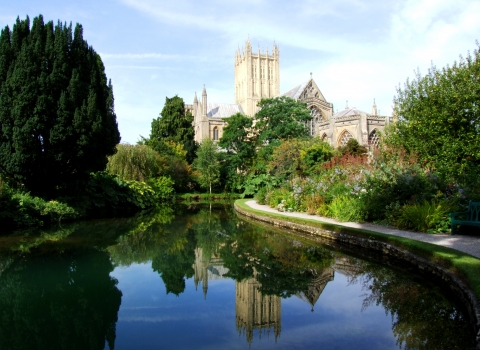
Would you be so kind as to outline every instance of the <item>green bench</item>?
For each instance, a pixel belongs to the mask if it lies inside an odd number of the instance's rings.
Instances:
[[[480,226],[480,202],[475,202],[469,201],[468,211],[454,213],[450,213],[449,215],[451,219],[451,234],[454,235],[455,233],[455,226],[458,225],[476,226]]]

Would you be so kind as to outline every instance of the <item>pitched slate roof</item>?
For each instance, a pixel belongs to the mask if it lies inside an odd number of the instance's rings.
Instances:
[[[335,114],[334,114],[332,118],[338,118],[348,116],[352,116],[364,114],[368,114],[367,113],[357,109],[354,107],[352,108],[348,108]]]
[[[240,105],[236,104],[225,104],[211,103],[207,103],[207,117],[210,118],[215,118],[220,119],[229,117],[237,113],[242,113],[243,115],[243,111]]]
[[[284,96],[289,97],[294,99],[298,99],[303,91],[307,85],[309,81],[307,81],[282,94],[279,96]]]

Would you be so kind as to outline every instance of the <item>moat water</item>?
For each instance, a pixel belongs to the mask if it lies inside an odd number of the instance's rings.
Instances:
[[[55,229],[17,233],[0,239],[0,349],[301,349],[470,349],[474,344],[474,333],[460,305],[442,292],[442,288],[418,276],[357,252],[330,246],[247,222],[237,217],[230,205],[203,206],[164,208],[152,214],[145,214],[130,218],[70,224]]]

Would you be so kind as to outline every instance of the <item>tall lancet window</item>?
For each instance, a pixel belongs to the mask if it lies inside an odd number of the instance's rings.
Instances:
[[[214,141],[218,141],[218,128],[216,127],[214,127],[213,132],[213,139]]]

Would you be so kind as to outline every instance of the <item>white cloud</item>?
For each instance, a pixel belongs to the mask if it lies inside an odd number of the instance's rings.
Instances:
[[[478,21],[478,13],[480,13],[480,3],[471,1],[460,0],[456,1],[450,0],[433,0],[416,1],[408,0],[398,12],[392,15],[392,25],[391,38],[393,43],[392,47],[396,52],[405,56],[411,63],[416,61],[422,64],[432,61],[441,66],[456,60],[460,54],[466,54],[466,50],[474,48],[476,33],[480,33],[480,21]]]

